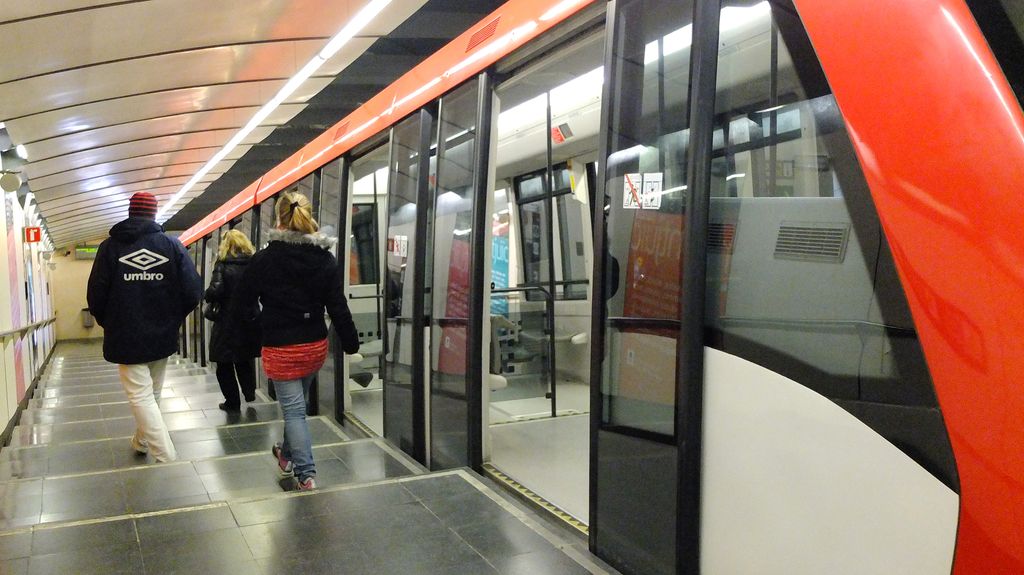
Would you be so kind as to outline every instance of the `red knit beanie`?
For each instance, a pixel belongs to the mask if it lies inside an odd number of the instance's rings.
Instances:
[[[129,213],[129,217],[138,217],[152,219],[156,218],[158,203],[156,199],[151,193],[145,192],[137,192],[130,198]]]

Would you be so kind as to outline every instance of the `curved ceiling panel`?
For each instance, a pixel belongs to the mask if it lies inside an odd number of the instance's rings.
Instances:
[[[0,84],[0,114],[9,119],[53,109],[113,98],[174,89],[239,82],[289,78],[323,46],[323,40],[305,40],[215,47],[114,62],[33,77],[19,81]]]
[[[35,189],[42,190],[92,178],[134,170],[165,165],[175,165],[187,163],[203,163],[209,158],[210,154],[216,151],[218,147],[212,147],[146,155],[64,171],[41,177],[33,177],[32,181]]]
[[[391,0],[383,11],[289,95],[221,160],[222,149],[355,15],[372,3],[367,0],[0,0],[0,46],[5,56],[0,72],[0,119],[14,144],[25,144],[30,159],[22,170],[55,242],[73,242],[103,236],[112,224],[124,218],[130,194],[148,189],[164,201],[180,193],[187,182],[198,180],[166,214],[174,215],[229,171],[234,174],[228,187],[249,185],[261,162],[280,161],[313,132],[325,129],[371,94],[377,82],[393,78],[500,4],[502,0]],[[341,79],[356,61],[354,77]],[[212,157],[221,159],[205,172]],[[341,93],[334,85],[353,87]]]
[[[169,153],[183,150],[205,148],[219,148],[237,131],[233,129],[228,129],[190,134],[179,134],[159,135],[142,140],[99,147],[71,153],[61,156],[30,163],[27,169],[29,173],[52,174],[71,169],[81,168],[159,153]],[[255,131],[246,142],[258,142],[272,131],[273,127],[266,127]],[[38,188],[33,187],[33,191],[38,191],[46,188]],[[216,152],[210,152],[210,157]]]
[[[340,23],[349,20],[353,10],[362,6],[363,2],[326,0],[154,0],[147,2],[123,3],[16,22],[6,25],[0,45],[20,46],[39,56],[31,61],[17,60],[6,63],[0,74],[0,82],[99,64],[210,47],[300,39],[317,39],[320,44],[337,32]],[[174,30],[173,34],[153,33],[157,30]]]
[[[151,182],[126,186],[118,186],[92,194],[88,198],[83,195],[57,199],[49,202],[39,202],[40,208],[45,210],[48,218],[70,214],[79,216],[83,209],[91,209],[98,204],[105,205],[110,202],[127,201],[134,192],[143,190],[156,194],[160,193],[169,194],[180,188],[188,178],[169,178],[164,181],[164,185],[156,185]]]
[[[102,127],[138,121],[170,115],[191,113],[204,110],[227,108],[233,106],[260,106],[275,94],[284,84],[286,80],[270,80],[176,89],[98,101],[70,107],[51,110],[7,121],[10,125],[18,126],[16,130],[36,135],[37,140]]]

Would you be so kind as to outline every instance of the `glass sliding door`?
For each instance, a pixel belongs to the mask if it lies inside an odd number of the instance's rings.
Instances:
[[[338,159],[323,167],[320,171],[313,186],[315,213],[321,233],[338,240],[331,251],[337,257],[339,253],[341,239],[337,229],[340,216],[340,207],[345,193],[341,186],[342,182],[341,173],[343,169],[343,160]],[[319,372],[317,390],[318,414],[331,416],[338,422],[342,422],[343,405],[338,400],[342,395],[337,392],[342,376],[341,370],[344,364],[344,355],[338,348],[331,327],[332,335],[328,338],[329,350],[325,363]]]
[[[599,242],[604,243],[595,320],[602,321],[595,333],[595,383],[599,386],[595,408],[592,462],[596,492],[592,500],[591,544],[599,554],[625,573],[676,573],[678,432],[675,425],[677,409],[684,409],[676,395],[679,377],[677,370],[682,313],[682,254],[686,215],[686,149],[689,134],[688,105],[693,3],[679,0],[626,0],[617,2],[610,32],[606,84],[608,133],[604,158],[604,208],[595,219]]]
[[[360,354],[363,358],[359,363],[349,363],[345,387],[345,400],[346,417],[353,419],[377,435],[384,436],[384,397],[382,381],[382,369],[384,341],[381,335],[385,309],[382,282],[383,268],[388,252],[386,244],[379,231],[384,228],[388,209],[389,145],[382,145],[351,161],[347,215],[344,225],[343,263],[346,267],[346,295],[360,339]]]
[[[589,201],[592,185],[585,176],[585,167],[599,160],[604,43],[604,30],[598,29],[572,38],[515,72],[495,89],[496,106],[493,205],[489,206],[491,255],[489,311],[488,384],[484,392],[487,408],[486,463],[581,522],[589,522],[590,340],[591,323],[590,284],[593,249]]]
[[[471,314],[481,312],[472,308],[479,298],[473,296],[483,288],[472,281],[472,249],[489,230],[475,229],[473,223],[476,197],[475,174],[479,80],[473,80],[442,99],[440,109],[440,123],[436,183],[434,193],[433,292],[430,331],[430,464],[432,469],[443,469],[470,465],[470,435],[480,433],[479,422],[474,430],[470,426],[469,386],[480,376],[468,372],[470,354],[479,353],[481,342],[471,340],[469,329]]]
[[[429,195],[430,149],[436,132],[434,115],[425,109],[395,126],[392,132],[392,150],[390,168],[385,289],[386,341],[383,382],[385,393],[385,437],[423,464],[427,461],[425,429],[426,425],[425,363],[426,312],[431,308],[427,288],[427,254],[431,253],[428,228],[431,204]]]
[[[213,270],[218,258],[219,247],[222,233],[226,231],[226,227],[222,227],[211,234],[208,239],[203,242],[205,251],[204,274],[204,289],[209,287],[212,281]],[[212,336],[212,331],[213,323],[205,318],[202,319],[204,326],[204,334],[205,356],[208,361],[209,355],[209,347]],[[199,308],[203,308],[202,303]]]

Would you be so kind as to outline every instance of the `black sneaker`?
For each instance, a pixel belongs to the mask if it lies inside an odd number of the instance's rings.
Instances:
[[[218,404],[218,408],[225,411],[230,412],[240,412],[240,405],[232,405],[225,402]]]

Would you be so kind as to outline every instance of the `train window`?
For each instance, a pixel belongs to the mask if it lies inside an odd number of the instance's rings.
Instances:
[[[687,139],[690,47],[692,26],[688,21],[689,8],[678,2],[646,1],[627,2],[622,8],[611,76],[612,111],[605,185],[607,222],[604,288],[606,303],[606,353],[602,393],[604,397],[603,423],[608,429],[641,430],[670,438],[675,435],[677,342],[680,324],[682,234],[685,220],[686,167],[684,150]],[[656,190],[645,205],[641,196],[645,182]]]
[[[772,370],[834,401],[906,452],[949,486],[955,484],[955,469],[927,366],[886,239],[840,112],[792,4],[787,0],[756,3],[736,0],[723,2],[720,37],[707,265],[707,345]]]
[[[275,227],[276,223],[275,205],[277,196],[273,196],[260,204],[260,216],[259,239],[260,244],[257,248],[265,247],[269,241],[269,231]]]
[[[350,285],[377,284],[377,270],[375,254],[378,245],[377,240],[377,224],[378,218],[376,204],[353,204],[351,215],[350,260],[349,276]]]
[[[1024,52],[1024,0],[968,0],[967,4],[972,11],[993,52],[998,60],[1011,87],[1015,92],[1020,105],[1024,108],[1024,60],[1021,56]]]
[[[336,237],[340,239],[342,232],[338,230],[338,224],[340,220],[340,214],[342,197],[341,188],[341,160],[337,159],[323,167],[321,171],[321,186],[318,216],[318,221],[321,232],[330,237]],[[338,256],[338,249],[337,244],[333,251]]]
[[[314,214],[319,204],[319,200],[317,197],[316,190],[314,189],[315,173],[310,173],[309,175],[297,182],[294,186],[297,192],[306,196],[314,206]]]
[[[251,240],[252,240],[252,228],[253,210],[248,210],[243,214],[236,224],[234,229],[238,230]]]
[[[566,299],[586,299],[588,291],[588,273],[585,255],[585,234],[590,233],[585,218],[591,215],[578,198],[571,194],[563,194],[556,198],[557,223],[561,262],[561,298]]]
[[[588,282],[584,247],[584,207],[572,194],[573,188],[569,164],[564,162],[552,167],[552,195],[555,199],[556,220],[553,232],[557,249],[555,254],[557,294],[558,299],[586,299]],[[546,170],[539,170],[513,179],[514,192],[519,204],[519,211],[524,272],[526,285],[544,285],[548,280],[546,211],[544,180]],[[539,294],[527,292],[527,300],[541,300]]]

